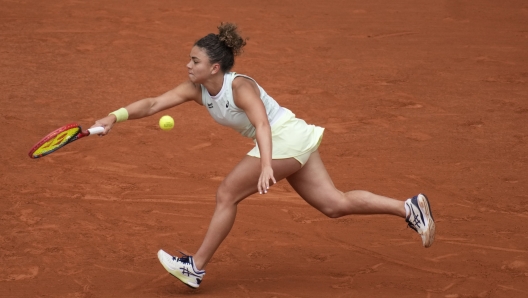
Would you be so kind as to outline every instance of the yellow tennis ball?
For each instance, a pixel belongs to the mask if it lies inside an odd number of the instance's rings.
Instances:
[[[170,130],[174,128],[174,121],[172,117],[168,115],[165,115],[161,117],[159,121],[159,125],[161,129],[166,131]]]

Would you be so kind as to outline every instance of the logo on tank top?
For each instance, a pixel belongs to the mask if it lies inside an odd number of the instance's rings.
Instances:
[[[209,103],[207,104],[208,108],[211,108],[209,109],[213,108],[213,104],[212,103]]]
[[[227,109],[229,106],[229,101],[227,101],[226,106]]]

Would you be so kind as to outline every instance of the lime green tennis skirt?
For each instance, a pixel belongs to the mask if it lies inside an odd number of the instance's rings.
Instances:
[[[321,142],[324,130],[322,127],[307,124],[304,120],[296,118],[294,113],[286,108],[281,108],[285,110],[276,122],[271,125],[272,141],[272,159],[281,159],[294,158],[300,162],[303,166],[308,161],[310,154],[318,148]],[[260,152],[257,144],[247,155],[260,158]]]

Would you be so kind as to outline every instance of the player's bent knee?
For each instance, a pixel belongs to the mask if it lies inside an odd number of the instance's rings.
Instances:
[[[231,204],[232,202],[232,196],[228,195],[230,194],[224,190],[220,188],[219,188],[216,194],[216,204],[218,205]]]
[[[216,204],[219,205],[232,205],[237,203],[237,197],[235,193],[227,186],[223,183],[219,186],[219,187],[216,194]]]
[[[345,205],[344,194],[338,191],[337,192],[329,194],[326,197],[319,200],[319,204],[313,204],[319,211],[325,215],[330,218],[338,218],[347,215]]]
[[[337,206],[328,205],[318,210],[321,212],[326,216],[330,218],[337,218],[341,217],[345,215],[339,207]]]

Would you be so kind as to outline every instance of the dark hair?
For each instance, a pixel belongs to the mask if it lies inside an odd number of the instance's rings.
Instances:
[[[208,56],[210,63],[219,63],[223,73],[229,72],[234,65],[234,57],[242,53],[242,49],[246,44],[246,40],[238,34],[236,24],[230,23],[222,23],[218,26],[219,34],[215,34],[211,33],[198,40],[194,45],[204,49]]]

